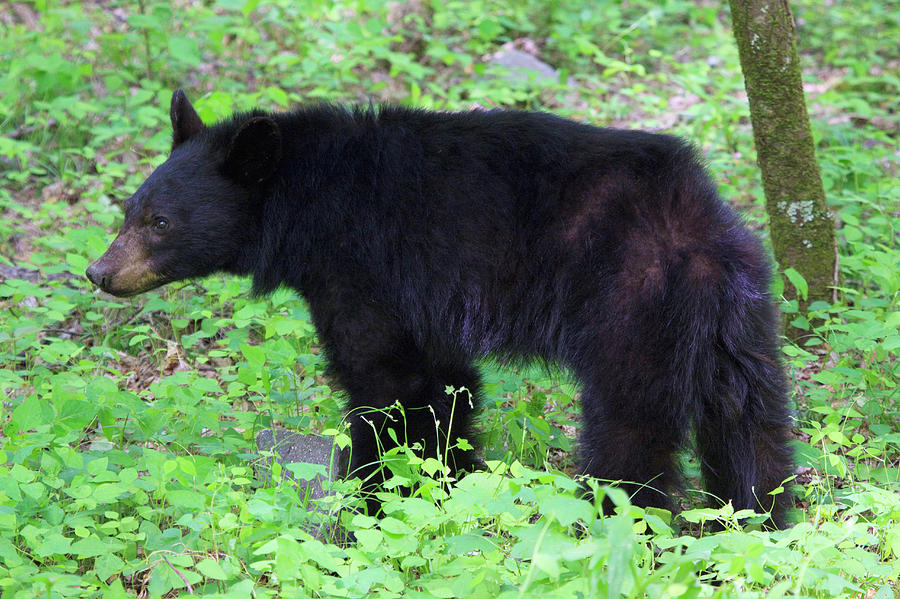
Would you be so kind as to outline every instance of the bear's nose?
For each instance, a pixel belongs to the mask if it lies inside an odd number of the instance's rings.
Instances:
[[[105,273],[95,262],[86,269],[86,275],[89,280],[100,288],[104,288],[106,283],[107,278]]]

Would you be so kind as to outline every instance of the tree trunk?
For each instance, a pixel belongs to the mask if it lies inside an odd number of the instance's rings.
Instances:
[[[795,44],[795,28],[787,0],[729,0],[735,37],[737,44],[749,102],[751,119],[766,200],[775,257],[782,269],[792,268],[801,274],[808,284],[808,297],[798,297],[794,286],[785,281],[785,297],[799,300],[801,309],[816,300],[830,301],[836,284],[836,251],[834,226],[826,204],[802,87],[801,71]]]

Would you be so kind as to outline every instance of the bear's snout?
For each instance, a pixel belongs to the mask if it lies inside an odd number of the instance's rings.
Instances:
[[[112,243],[105,253],[91,264],[86,271],[87,278],[105,292],[120,297],[129,297],[157,287],[167,282],[152,266],[149,253],[144,246],[139,234],[134,230],[129,228],[122,231]]]
[[[93,263],[87,268],[86,273],[87,278],[95,285],[101,288],[105,288],[108,276],[104,269],[99,265],[98,261]]]

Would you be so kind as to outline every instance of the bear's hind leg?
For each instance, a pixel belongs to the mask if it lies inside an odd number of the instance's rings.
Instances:
[[[583,420],[580,447],[583,472],[604,482],[620,482],[619,486],[628,492],[634,505],[642,507],[652,506],[674,511],[675,505],[668,493],[680,487],[680,477],[676,454],[683,444],[685,425],[677,415],[665,416],[662,401],[645,400],[645,406],[634,402],[635,396],[643,393],[639,388],[614,389],[608,382],[601,384],[586,384],[582,394]],[[608,512],[612,506],[607,501],[603,508]]]
[[[771,512],[771,525],[782,529],[786,524],[786,512],[793,500],[788,489],[769,495],[781,486],[792,473],[792,457],[789,445],[790,421],[786,403],[787,390],[784,375],[778,361],[774,331],[776,317],[770,306],[760,304],[750,309],[746,317],[726,319],[719,336],[722,340],[716,353],[716,384],[714,392],[704,398],[697,424],[697,444],[706,490],[721,502],[731,500],[735,509],[750,509]]]

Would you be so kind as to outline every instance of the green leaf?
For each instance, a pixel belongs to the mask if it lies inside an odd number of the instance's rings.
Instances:
[[[413,533],[413,529],[404,522],[392,517],[385,517],[380,521],[381,529],[385,532],[396,535],[408,535]]]
[[[78,254],[71,253],[67,253],[65,257],[67,264],[71,267],[71,271],[80,275],[82,275],[91,262],[86,258]]]
[[[102,599],[127,599],[128,595],[123,586],[121,581],[121,577],[117,577],[112,582],[103,592]]]
[[[542,552],[538,552],[533,558],[533,562],[536,567],[548,574],[551,578],[555,580],[559,578],[561,571],[559,563],[560,559],[559,555],[552,555]]]
[[[793,268],[788,268],[784,270],[784,274],[796,289],[801,299],[805,301],[808,295],[808,285],[805,279],[798,271]]]
[[[275,573],[283,580],[296,580],[301,574],[298,565],[307,562],[307,558],[300,545],[296,540],[285,537],[279,537],[277,540],[277,548],[275,554]]]
[[[218,562],[209,558],[206,558],[197,563],[196,567],[198,571],[208,578],[211,578],[217,580],[224,580],[228,577]]]
[[[375,552],[381,547],[384,540],[382,532],[376,529],[362,529],[354,532],[358,545],[361,549],[367,552]]]
[[[102,540],[95,535],[90,536],[90,537],[76,541],[70,546],[66,552],[82,557],[94,557],[106,554],[114,554],[119,552],[125,546],[122,542],[116,539],[109,537]]]
[[[125,565],[124,561],[116,555],[110,553],[106,553],[96,558],[94,562],[94,569],[98,576],[102,580],[106,580],[121,571]]]
[[[257,345],[242,344],[240,347],[241,352],[251,368],[255,370],[262,368],[266,360],[266,356],[262,347]]]
[[[18,427],[19,431],[24,432],[53,422],[55,417],[54,411],[48,402],[40,400],[36,395],[32,395],[27,398],[13,410],[11,422]]]
[[[92,460],[86,464],[86,468],[87,472],[93,476],[97,476],[107,471],[109,461],[107,457],[102,457]]]
[[[454,555],[462,555],[469,554],[473,552],[490,552],[498,549],[490,540],[475,532],[471,532],[462,535],[458,535],[445,539],[445,545],[450,553]]]
[[[483,40],[488,41],[492,40],[501,33],[502,33],[504,28],[500,24],[493,20],[489,19],[484,19],[478,24],[477,29],[479,36]]]
[[[191,38],[177,36],[168,38],[168,49],[170,56],[189,65],[196,66],[202,62],[197,41]]]
[[[163,28],[163,23],[157,18],[151,15],[146,15],[137,13],[133,13],[127,17],[128,24],[139,29],[147,29],[154,30]]]
[[[579,520],[587,523],[591,522],[595,514],[593,505],[587,501],[562,495],[554,495],[541,500],[539,508],[543,513],[555,519],[562,525],[567,527]]]
[[[170,504],[175,505],[188,510],[198,510],[206,507],[206,495],[188,490],[171,490],[165,495]]]

